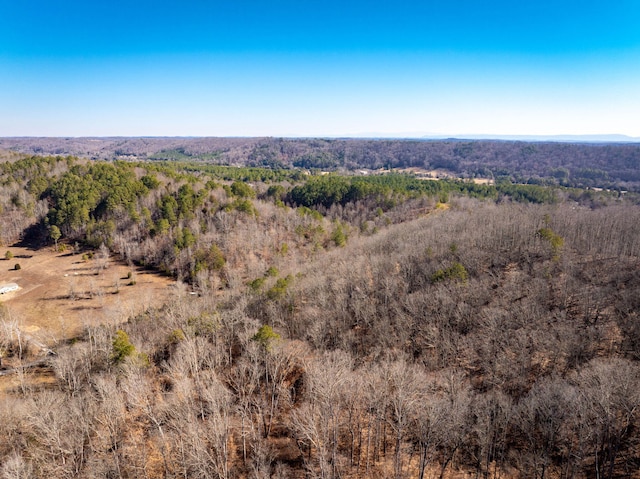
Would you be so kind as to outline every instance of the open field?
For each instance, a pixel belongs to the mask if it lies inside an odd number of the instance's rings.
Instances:
[[[0,261],[0,285],[7,283],[17,283],[21,289],[0,296],[0,300],[8,309],[11,319],[17,321],[19,329],[40,342],[52,347],[59,340],[69,339],[79,334],[84,326],[110,322],[118,323],[152,305],[166,301],[168,290],[173,281],[167,277],[135,267],[131,267],[113,257],[106,259],[83,259],[83,255],[66,252],[57,253],[51,248],[36,250],[19,247],[9,247],[14,258]],[[17,263],[22,267],[18,270],[13,269]]]

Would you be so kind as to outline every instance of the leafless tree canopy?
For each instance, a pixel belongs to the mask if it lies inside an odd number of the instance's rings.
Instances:
[[[60,223],[62,236],[55,244],[91,260],[98,274],[115,261],[149,265],[180,280],[166,301],[122,322],[90,327],[68,343],[58,342],[49,357],[28,348],[31,340],[7,302],[0,312],[0,478],[9,478],[415,478],[636,478],[640,460],[640,211],[632,195],[604,192],[591,203],[578,200],[575,191],[562,190],[554,202],[534,205],[509,196],[476,198],[459,192],[448,197],[398,193],[346,201],[314,209],[284,202],[294,179],[266,182],[215,178],[203,172],[151,167],[147,164],[90,163],[68,158],[38,160],[18,159],[2,173],[0,235],[7,244],[21,238],[52,249],[49,225]],[[123,140],[121,153],[151,145],[153,140]],[[220,140],[220,148],[237,148],[244,140]],[[95,195],[78,185],[108,185]],[[299,145],[282,141],[281,155]],[[82,207],[65,209],[70,197]],[[365,148],[366,142],[343,146]]]

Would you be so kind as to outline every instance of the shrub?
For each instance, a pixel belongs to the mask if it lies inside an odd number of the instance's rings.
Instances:
[[[160,182],[155,176],[151,174],[146,174],[148,175],[143,176],[140,180],[144,186],[151,190],[158,188],[160,186]]]
[[[252,198],[256,195],[254,190],[247,184],[243,182],[236,181],[231,185],[230,189],[233,195],[243,198]]]
[[[456,261],[451,267],[437,270],[431,277],[431,281],[433,284],[447,280],[452,280],[457,281],[466,282],[468,278],[468,273],[465,267],[460,263]]]
[[[118,330],[114,339],[112,343],[112,351],[111,358],[114,363],[119,363],[123,361],[128,357],[132,355],[135,351],[135,347],[130,341],[128,336],[126,332],[122,330]]]
[[[257,211],[251,201],[247,199],[242,200],[238,199],[231,204],[230,208],[240,212],[248,214],[248,215],[257,216]]]
[[[270,185],[266,193],[266,197],[271,197],[281,201],[284,196],[286,192],[285,188],[281,185]]]
[[[269,351],[271,348],[273,343],[280,340],[281,336],[273,330],[271,326],[267,325],[263,325],[253,337],[252,340],[260,344],[265,350]]]
[[[16,263],[14,267],[14,270],[21,270],[21,265],[18,263]]]
[[[220,270],[225,266],[226,262],[225,256],[216,244],[212,244],[208,249],[199,249],[195,254],[195,258],[196,262],[195,267],[195,273],[206,269],[211,270]]]
[[[300,206],[297,210],[298,214],[303,217],[308,216],[320,222],[323,218],[322,214],[318,211],[305,206]]]
[[[341,225],[337,225],[337,226],[332,235],[331,238],[337,247],[343,247],[345,246],[347,241],[347,237]]]
[[[8,260],[12,259],[14,256],[12,252],[10,251],[6,251],[5,255],[5,259]]]
[[[254,280],[249,282],[248,285],[251,289],[252,290],[256,292],[260,290],[264,284],[265,282],[265,278],[258,278]]]
[[[186,339],[184,332],[182,329],[175,329],[169,334],[168,339],[168,343],[173,344],[177,344]]]
[[[276,282],[274,286],[267,291],[267,297],[272,300],[276,300],[281,298],[285,296],[288,287],[293,279],[291,275],[289,275],[285,278],[279,278]]]
[[[550,245],[552,249],[554,256],[558,254],[564,245],[564,238],[554,232],[554,231],[547,227],[538,230],[538,236],[547,241]]]
[[[266,277],[277,277],[279,273],[277,268],[272,266],[268,268],[265,274]]]

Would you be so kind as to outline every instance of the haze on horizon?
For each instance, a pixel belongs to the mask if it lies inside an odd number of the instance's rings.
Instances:
[[[619,134],[640,138],[640,28],[640,4],[633,0],[622,0],[608,4],[599,1],[509,2],[503,0],[475,1],[353,1],[263,2],[240,0],[235,2],[175,1],[85,1],[48,2],[38,0],[21,2],[0,1],[0,136],[334,136],[511,135],[584,135]]]

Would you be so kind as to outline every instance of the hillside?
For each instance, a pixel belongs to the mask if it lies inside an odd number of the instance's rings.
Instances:
[[[118,259],[122,272],[143,266],[178,281],[164,297],[145,301],[145,307],[101,321],[88,308],[78,310],[80,328],[65,341],[53,337],[49,357],[27,345],[30,339],[15,328],[16,320],[29,324],[28,309],[12,310],[8,300],[1,312],[0,346],[6,375],[0,375],[0,477],[353,478],[491,477],[496,478],[640,477],[640,211],[634,194],[498,181],[494,186],[458,180],[425,181],[408,174],[365,175],[307,175],[292,169],[228,168],[201,161],[102,162],[70,157],[19,157],[0,163],[0,234],[5,248],[25,255],[28,248],[46,257],[69,254],[70,268],[100,267],[100,257]],[[38,267],[25,262],[26,274]]]

